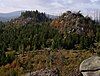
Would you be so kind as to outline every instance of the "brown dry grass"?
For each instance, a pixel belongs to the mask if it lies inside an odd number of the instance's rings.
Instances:
[[[13,63],[8,65],[8,63],[6,66],[2,66],[0,69],[0,76],[8,76],[9,74],[9,71],[12,69],[17,72],[15,73],[18,74],[20,76],[20,74],[28,71],[29,70],[34,71],[47,68],[53,68],[55,67],[59,69],[60,75],[61,76],[78,76],[79,71],[78,70],[80,64],[83,60],[92,56],[93,55],[95,54],[90,52],[92,51],[87,51],[81,50],[83,51],[73,50],[63,50],[59,51],[55,50],[56,51],[41,51],[37,52],[39,51],[33,52],[27,52],[24,54],[19,54],[17,58],[15,59]],[[4,75],[7,73],[8,75]],[[9,75],[11,76],[12,76],[14,75]],[[15,67],[10,67],[13,66]]]

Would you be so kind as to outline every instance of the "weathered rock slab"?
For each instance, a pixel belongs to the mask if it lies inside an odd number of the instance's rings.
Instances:
[[[49,69],[51,70],[47,69],[43,70],[45,69],[43,69],[33,72],[25,74],[26,75],[21,75],[24,76],[59,76],[59,74],[58,69],[54,68],[55,69]]]
[[[84,76],[100,76],[100,57],[98,56],[93,56],[83,61],[80,66],[80,70],[83,75]]]

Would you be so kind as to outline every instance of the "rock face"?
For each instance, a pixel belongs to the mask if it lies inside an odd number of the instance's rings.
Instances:
[[[80,70],[83,75],[84,76],[100,76],[100,57],[96,56],[92,56],[94,57],[91,57],[83,61],[80,66]]]
[[[51,26],[52,26],[60,30],[60,33],[61,31],[63,33],[65,29],[67,33],[69,33],[73,32],[77,34],[82,35],[91,36],[89,37],[93,36],[92,37],[95,35],[95,31],[93,27],[94,25],[94,23],[91,18],[87,17],[84,17],[80,12],[80,11],[76,13],[69,11],[68,11],[64,13],[59,17],[57,18],[52,21]]]
[[[45,69],[43,69],[33,72],[25,74],[26,75],[21,75],[24,76],[59,76],[59,71],[55,68],[53,69],[49,69],[51,70],[47,69],[43,70]]]

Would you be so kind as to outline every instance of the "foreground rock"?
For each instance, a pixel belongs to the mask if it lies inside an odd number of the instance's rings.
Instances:
[[[83,75],[84,76],[100,76],[100,57],[96,56],[92,56],[94,57],[91,57],[83,61],[80,66],[80,70]]]
[[[21,76],[59,76],[59,72],[58,69],[55,68],[50,70],[48,69],[44,69],[46,70],[41,69],[41,70],[29,73],[28,73],[24,75]]]

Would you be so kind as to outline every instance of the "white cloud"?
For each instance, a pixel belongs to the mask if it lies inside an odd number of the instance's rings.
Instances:
[[[96,2],[100,0],[98,0],[91,0],[91,2]]]
[[[68,0],[67,3],[71,4],[72,2],[73,4],[73,0]]]
[[[58,8],[59,6],[59,8],[64,6],[63,5],[57,2],[53,2],[55,3],[51,3],[51,6],[55,7],[53,8]]]

